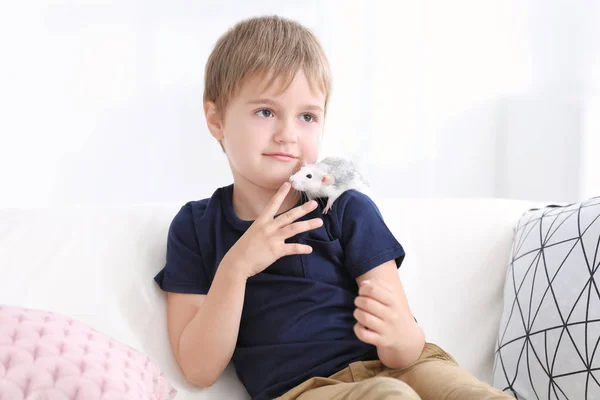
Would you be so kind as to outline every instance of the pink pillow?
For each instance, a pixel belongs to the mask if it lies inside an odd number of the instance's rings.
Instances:
[[[156,365],[145,355],[100,333],[84,324],[56,313],[11,306],[0,306],[0,400],[134,400],[172,400],[177,392]]]

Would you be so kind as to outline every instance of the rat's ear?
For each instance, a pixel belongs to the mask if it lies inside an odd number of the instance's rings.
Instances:
[[[223,129],[223,123],[221,119],[221,114],[218,109],[215,103],[211,101],[206,101],[204,104],[204,108],[205,116],[208,128],[212,136],[221,142],[224,136]]]
[[[334,183],[335,180],[333,176],[329,174],[324,174],[321,180],[322,184],[326,186],[329,186]]]

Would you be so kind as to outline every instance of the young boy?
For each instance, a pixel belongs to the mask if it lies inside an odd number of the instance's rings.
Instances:
[[[461,399],[502,399],[510,397],[480,381],[458,367],[453,358],[437,346],[425,342],[424,333],[411,313],[397,270],[406,253],[389,230],[374,203],[366,195],[350,190],[338,198],[329,214],[322,215],[322,206],[314,201],[303,203],[300,194],[290,190],[289,178],[303,162],[316,162],[331,85],[328,62],[314,34],[296,22],[277,17],[262,17],[241,21],[220,38],[206,63],[204,110],[209,130],[224,151],[233,175],[234,184],[218,188],[210,198],[186,203],[175,216],[169,229],[166,265],[154,279],[168,294],[168,329],[173,353],[188,381],[204,388],[213,384],[231,360],[252,399]]]

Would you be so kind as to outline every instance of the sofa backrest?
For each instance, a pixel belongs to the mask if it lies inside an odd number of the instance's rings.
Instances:
[[[153,276],[164,266],[167,234],[171,220],[182,204],[163,204],[122,207],[82,207],[46,210],[34,209],[0,209],[0,303],[50,310],[67,314],[147,354],[158,363],[179,388],[185,383],[169,350],[165,312],[165,296],[154,283]],[[492,353],[501,311],[503,281],[506,269],[513,226],[520,214],[532,205],[527,202],[500,200],[406,200],[385,199],[378,202],[386,221],[408,252],[400,273],[416,318],[425,328],[427,338],[450,351],[463,366],[486,380],[490,380]]]
[[[499,199],[455,199],[403,200],[385,199],[378,202],[384,217],[406,249],[407,255],[405,261],[399,272],[413,312],[426,334],[426,340],[436,343],[453,355],[461,365],[481,379],[492,382],[493,353],[502,311],[504,280],[508,264],[514,225],[523,212],[537,205],[526,201]]]

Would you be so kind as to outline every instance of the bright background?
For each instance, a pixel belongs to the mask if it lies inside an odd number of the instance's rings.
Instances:
[[[571,203],[600,193],[600,2],[593,0],[470,0],[370,1],[362,0],[164,1],[120,0],[34,1],[0,0],[0,206],[181,202],[210,196],[215,189],[232,181],[224,154],[208,132],[202,111],[203,69],[206,60],[218,36],[241,18],[274,13],[297,19],[317,33],[333,66],[334,88],[323,153],[359,157],[366,163],[375,193],[387,197],[499,197]]]

